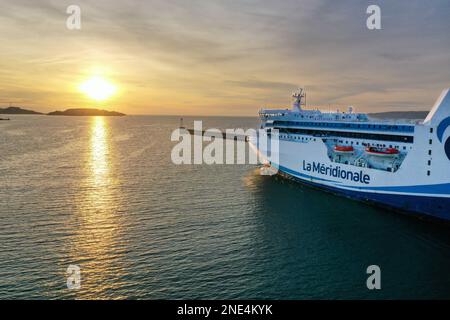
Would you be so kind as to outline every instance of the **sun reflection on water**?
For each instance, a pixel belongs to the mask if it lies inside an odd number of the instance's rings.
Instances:
[[[92,178],[96,184],[101,184],[105,182],[105,179],[107,179],[109,174],[109,163],[108,159],[109,153],[109,142],[107,139],[107,129],[105,123],[104,117],[94,117],[91,127],[91,160],[90,164],[92,169]]]
[[[121,194],[119,188],[119,184],[113,169],[114,165],[114,160],[111,142],[110,124],[102,117],[92,117],[90,121],[89,132],[90,142],[86,156],[85,179],[81,182],[79,195],[77,200],[78,214],[78,229],[74,238],[73,249],[74,247],[73,257],[74,261],[79,263],[81,269],[82,279],[81,289],[77,293],[77,298],[92,299],[107,298],[111,296],[115,288],[122,285],[120,278],[125,271],[122,261],[121,252],[123,252],[123,240],[121,206]]]

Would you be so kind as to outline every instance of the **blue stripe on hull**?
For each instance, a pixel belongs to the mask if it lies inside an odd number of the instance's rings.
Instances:
[[[326,191],[345,196],[356,200],[369,202],[405,212],[442,219],[450,221],[450,198],[445,198],[426,196],[400,195],[396,194],[385,194],[347,190],[328,186],[299,178],[292,175],[280,168],[280,172],[295,180],[307,185],[326,190]]]

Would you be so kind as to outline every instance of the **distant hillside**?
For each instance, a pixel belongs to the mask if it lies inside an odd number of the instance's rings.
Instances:
[[[395,112],[390,112],[374,113],[368,114],[370,117],[380,119],[406,119],[421,120],[425,119],[429,112],[430,111],[393,111]]]
[[[78,109],[68,109],[64,111],[56,111],[48,113],[48,115],[61,116],[125,116],[125,114],[117,112],[111,111],[102,110],[98,109],[93,109],[82,108]]]
[[[43,114],[41,113],[30,110],[23,109],[19,107],[9,107],[7,108],[0,108],[0,114]]]

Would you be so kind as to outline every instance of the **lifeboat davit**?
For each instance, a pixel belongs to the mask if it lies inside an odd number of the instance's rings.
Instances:
[[[354,148],[351,146],[340,146],[336,145],[334,148],[334,152],[336,153],[345,154],[350,154],[354,152]]]
[[[367,147],[365,150],[368,155],[371,155],[381,157],[394,157],[398,155],[399,154],[399,150],[395,148],[381,148],[371,147]]]

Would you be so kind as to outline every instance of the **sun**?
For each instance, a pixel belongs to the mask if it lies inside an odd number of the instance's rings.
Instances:
[[[117,90],[116,86],[109,81],[99,76],[94,76],[82,83],[79,87],[80,91],[82,92],[90,98],[97,101],[103,101],[108,99],[115,94]]]

